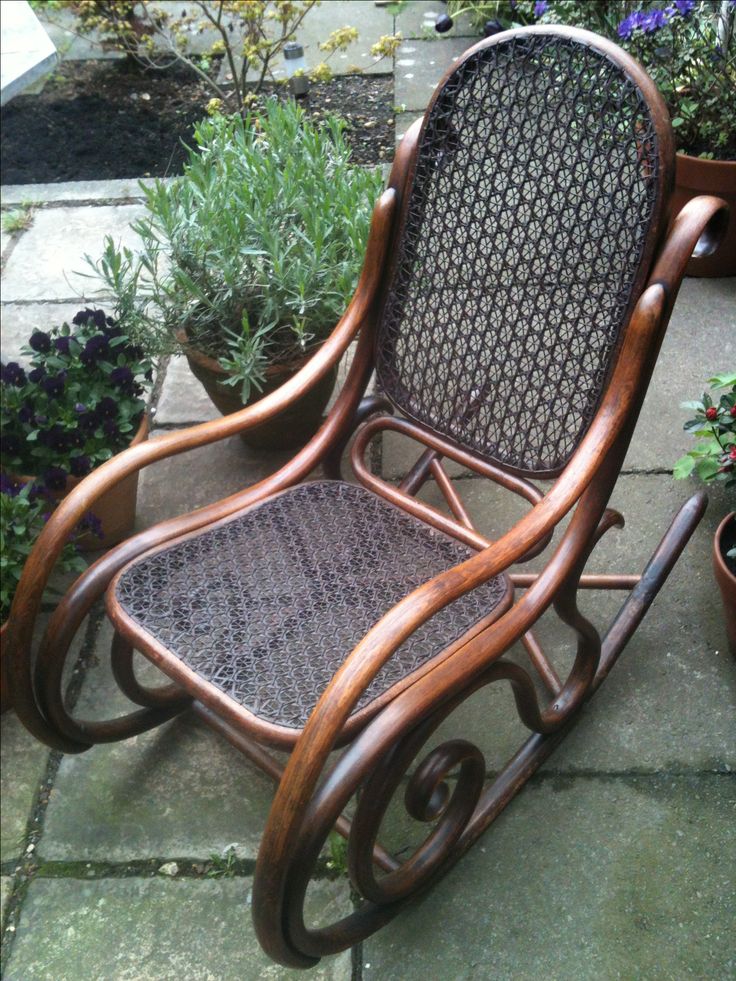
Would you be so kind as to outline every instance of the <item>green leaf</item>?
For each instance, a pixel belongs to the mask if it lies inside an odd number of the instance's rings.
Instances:
[[[675,479],[684,479],[692,473],[695,465],[695,460],[691,455],[686,455],[682,457],[674,464],[673,475]]]

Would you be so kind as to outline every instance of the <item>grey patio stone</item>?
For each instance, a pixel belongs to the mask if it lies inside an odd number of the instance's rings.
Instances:
[[[260,981],[264,979],[285,979],[304,974],[272,964],[257,944],[250,918],[251,878],[209,880],[117,879],[87,880],[38,878],[31,883],[6,975],[7,981],[139,981],[173,981],[178,978],[202,981]],[[339,883],[320,882],[312,898],[311,908],[336,918],[350,910]],[[330,981],[347,981],[351,976],[350,951],[323,961],[309,976]]]
[[[0,234],[0,255],[4,255],[6,248],[10,243],[12,239],[12,235],[3,231]]]
[[[139,179],[129,178],[116,180],[92,180],[43,184],[6,185],[2,187],[2,205],[18,204],[27,201],[50,203],[106,200],[110,201],[144,197],[139,185]],[[153,183],[154,178],[141,178],[140,182],[149,186]],[[163,178],[162,182],[167,182],[171,178]]]
[[[713,491],[709,510],[645,620],[575,728],[545,767],[562,772],[667,770],[690,768],[736,770],[736,666],[727,651],[721,608],[711,570],[712,535],[729,502],[726,493]],[[628,522],[623,531],[612,530],[603,538],[591,560],[588,571],[639,573],[679,507],[697,487],[694,481],[679,483],[666,476],[623,476],[614,491],[611,506],[620,508]],[[477,743],[492,770],[502,764],[526,736],[518,720],[509,688],[504,682],[483,689],[457,710],[440,729],[440,738],[465,737]],[[482,515],[481,530],[495,539],[522,515],[525,505],[480,480],[464,480],[457,483],[472,517]],[[570,666],[573,653],[569,632],[550,613],[536,632],[563,676]],[[582,594],[580,607],[603,631],[624,600],[622,592],[589,592]],[[425,495],[431,503],[440,503],[436,491]],[[541,558],[529,565],[540,568]]]
[[[201,384],[191,372],[185,357],[181,355],[170,359],[156,412],[156,423],[160,425],[191,423],[211,420],[220,417],[220,413],[215,407]]]
[[[25,345],[34,329],[48,330],[65,322],[70,322],[72,317],[86,305],[81,300],[65,303],[43,303],[27,305],[12,303],[4,304],[0,310],[0,321],[2,326],[0,343],[3,361],[11,360],[28,361],[20,353],[21,347]]]
[[[143,528],[169,517],[184,514],[198,507],[214,502],[249,486],[277,469],[292,456],[292,452],[257,452],[246,447],[239,437],[235,436],[157,463],[141,472],[136,528]],[[154,431],[153,437],[161,435],[161,431]]]
[[[683,401],[698,399],[706,388],[706,380],[736,361],[736,278],[714,279],[686,278],[683,283],[631,445],[624,466],[631,469],[672,468],[676,460],[694,445],[691,437],[683,431],[683,424],[691,415],[679,407]]]
[[[99,30],[86,33],[82,36],[73,10],[61,8],[39,12],[39,17],[57,49],[61,61],[98,60],[114,60],[126,57],[123,53],[102,47]]]
[[[471,19],[468,12],[461,13],[460,16],[453,16],[454,25],[450,32],[444,35],[437,34],[434,27],[437,16],[446,12],[445,3],[430,0],[409,0],[407,4],[402,5],[395,18],[395,30],[402,33],[404,38],[434,40],[439,44],[448,38],[467,36],[480,39],[479,29],[472,27]]]
[[[12,892],[13,884],[13,879],[9,876],[2,876],[0,879],[0,929],[4,928],[6,904]]]
[[[0,754],[2,761],[0,780],[2,807],[0,811],[0,859],[4,862],[18,858],[23,852],[23,841],[34,798],[48,761],[49,749],[34,739],[21,724],[13,712],[9,711],[3,715],[0,724],[2,735]]]
[[[123,205],[119,206],[101,206],[96,208],[66,207],[37,211],[33,225],[16,245],[3,272],[3,302],[38,300],[56,300],[79,296],[93,297],[100,286],[99,281],[84,278],[75,273],[87,273],[83,257],[87,253],[95,260],[101,254],[104,236],[109,235],[124,246],[134,247],[138,240],[129,227],[129,223],[142,216],[144,212],[142,205]]]
[[[402,112],[396,115],[396,143],[398,144],[406,133],[409,128],[415,121],[423,116],[423,112]]]
[[[456,868],[425,897],[362,946],[363,979],[490,978],[499,981],[537,981],[541,978],[593,981],[604,978],[648,978],[675,981],[685,977],[723,978],[732,976],[736,963],[730,938],[736,909],[736,887],[730,855],[736,845],[736,829],[732,820],[733,782],[714,775],[534,780]]]
[[[81,756],[64,756],[49,801],[44,832],[37,851],[42,860],[124,861],[166,856],[206,859],[234,844],[239,857],[255,858],[273,791],[272,783],[223,740],[187,715],[153,731],[120,743],[96,746]],[[117,700],[109,697],[99,706],[118,712]],[[92,692],[87,688],[84,705],[92,700]]]
[[[441,41],[416,40],[404,45],[405,49],[411,47],[417,50],[397,56],[394,97],[396,104],[404,106],[406,111],[420,111],[425,109],[436,86],[443,74],[456,59],[470,46],[471,40],[466,38],[451,38]],[[414,61],[413,65],[399,65],[399,61]]]

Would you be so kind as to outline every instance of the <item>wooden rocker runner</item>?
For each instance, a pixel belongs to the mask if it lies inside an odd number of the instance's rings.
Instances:
[[[423,119],[413,125],[400,145],[387,189],[376,204],[363,272],[353,300],[328,341],[300,372],[276,392],[232,415],[129,448],[87,477],[55,512],[28,561],[10,616],[11,689],[19,717],[46,744],[70,754],[149,730],[188,708],[279,782],[257,862],[253,900],[256,931],[265,950],[281,964],[304,968],[367,937],[440,877],[463,855],[556,747],[630,639],[703,514],[706,497],[698,493],[682,507],[641,575],[591,575],[584,570],[597,541],[624,518],[606,505],[619,473],[689,256],[714,250],[726,219],[725,204],[712,196],[691,201],[668,228],[674,157],[670,121],[660,96],[640,66],[616,46],[585,31],[543,26],[506,32],[473,46],[441,81]],[[279,412],[331,370],[355,339],[355,353],[346,383],[318,434],[279,471],[244,491],[136,535],[104,555],[76,581],[54,613],[37,654],[31,653],[31,637],[45,584],[69,532],[107,488],[150,463],[242,432]],[[116,631],[111,654],[116,681],[135,706],[128,715],[101,723],[72,718],[60,687],[65,658],[80,622],[103,594]],[[460,738],[421,752],[437,726],[474,692],[499,680],[509,683],[529,738],[490,785],[478,747]],[[337,923],[314,930],[304,923],[303,900],[319,851],[334,826],[348,838],[348,869],[363,906]],[[530,502],[524,518],[494,542],[477,531],[443,465],[447,458]],[[397,860],[377,842],[383,812],[418,754],[404,797],[410,815],[433,826],[410,859]],[[412,437],[419,457],[398,486],[373,475],[364,461],[372,439],[389,430]],[[577,651],[569,677],[560,679],[532,630],[550,606],[573,633]],[[626,591],[621,610],[602,636],[576,605],[580,588]],[[171,681],[158,688],[143,686],[133,671],[132,651],[142,651]],[[429,478],[442,490],[448,506],[443,512],[415,496]],[[513,573],[514,564],[547,550],[539,575]],[[356,483],[340,480],[340,458],[353,435],[350,462]],[[504,656],[518,640],[529,654],[526,667]],[[383,396],[363,398],[374,369]],[[268,747],[292,750],[283,772]],[[545,495],[531,481],[556,478]],[[570,513],[570,521],[552,542],[555,527]],[[329,757],[335,747],[346,747],[336,764]],[[341,815],[353,800],[352,824]]]

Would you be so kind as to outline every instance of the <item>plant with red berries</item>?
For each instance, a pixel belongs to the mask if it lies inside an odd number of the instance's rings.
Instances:
[[[711,391],[722,392],[716,400],[707,392],[703,394],[702,400],[683,403],[682,407],[695,411],[695,417],[684,424],[684,429],[696,437],[698,444],[675,463],[674,476],[680,480],[693,472],[704,481],[724,481],[727,487],[736,485],[736,372],[728,372],[709,379]]]

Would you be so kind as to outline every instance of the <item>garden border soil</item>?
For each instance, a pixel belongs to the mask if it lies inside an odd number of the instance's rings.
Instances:
[[[160,177],[180,173],[186,155],[183,142],[192,142],[192,127],[203,115],[212,94],[202,80],[182,69],[146,70],[124,59],[111,61],[64,62],[49,80],[40,94],[20,96],[3,108],[1,116],[2,184],[54,183],[68,181]],[[328,112],[344,117],[348,123],[347,135],[355,163],[372,164],[392,159],[394,140],[393,80],[391,75],[351,75],[312,85],[309,98],[302,103],[307,113],[318,118]],[[285,90],[280,86],[277,91],[283,97]]]

